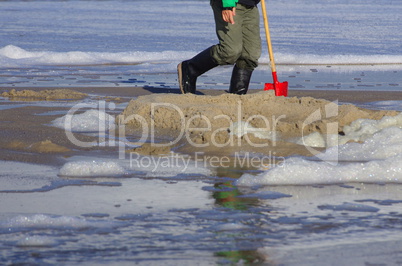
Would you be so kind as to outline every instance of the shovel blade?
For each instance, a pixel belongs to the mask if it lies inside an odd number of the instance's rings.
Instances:
[[[274,84],[272,83],[265,83],[264,89],[265,91],[268,90],[274,90],[275,88],[274,89]]]
[[[265,82],[264,90],[274,90],[276,96],[283,96],[287,97],[288,95],[288,82],[286,81],[284,82],[266,83]]]
[[[286,81],[284,82],[279,82],[275,84],[275,95],[278,96],[283,96],[287,97],[288,95],[288,82]]]

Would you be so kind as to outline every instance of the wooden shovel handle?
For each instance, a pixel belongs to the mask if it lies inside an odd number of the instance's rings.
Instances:
[[[266,9],[265,0],[261,0],[261,4],[263,17],[264,21],[264,26],[266,34],[266,38],[268,49],[271,67],[271,71],[274,72],[276,72],[276,68],[275,63],[273,51],[272,47],[270,34],[269,27],[268,18]]]

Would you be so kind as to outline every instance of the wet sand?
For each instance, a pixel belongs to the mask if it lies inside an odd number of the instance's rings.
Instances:
[[[99,150],[106,153],[116,153],[116,147],[96,147],[84,148],[75,146],[67,137],[63,129],[50,126],[51,121],[63,115],[58,114],[40,115],[49,112],[57,113],[59,111],[67,113],[68,107],[58,107],[57,103],[46,106],[46,102],[50,103],[57,99],[51,98],[36,98],[28,93],[26,97],[11,97],[9,101],[3,101],[2,105],[13,105],[18,103],[44,101],[40,106],[32,105],[0,110],[0,160],[9,160],[44,164],[61,165],[65,157],[93,152]],[[75,88],[53,88],[61,91],[72,90],[56,101],[70,101],[72,93],[71,91],[75,91],[77,95],[95,100],[104,100],[108,102],[122,103],[127,102],[139,96],[156,95],[162,93],[177,94],[177,98],[183,98],[178,89],[168,89],[133,87],[124,87],[120,88],[110,87],[88,88],[79,87]],[[289,98],[311,97],[333,101],[337,100],[341,103],[350,103],[355,104],[379,101],[402,99],[402,92],[377,92],[351,91],[307,91],[289,90]],[[221,149],[217,148],[209,149],[199,149],[208,154],[222,155],[238,151],[250,151],[274,154],[278,156],[287,156],[295,154],[310,155],[306,149],[301,146],[287,142],[278,142],[276,146],[263,149],[256,149],[245,143],[235,148]],[[0,92],[4,96],[13,89],[18,91],[26,90],[40,92],[47,90],[50,95],[51,88],[13,88],[1,87]],[[198,150],[190,145],[186,145],[181,142],[175,147],[170,147],[176,152],[191,154]],[[216,96],[228,94],[223,90],[199,90],[198,95]],[[166,149],[149,150],[145,145],[136,151],[145,154],[152,154],[165,153]],[[83,134],[76,134],[77,138],[85,142],[96,141],[97,137],[90,136]],[[248,96],[262,91],[259,90],[251,90]],[[377,116],[380,118],[387,113]],[[14,92],[15,96],[20,96]]]

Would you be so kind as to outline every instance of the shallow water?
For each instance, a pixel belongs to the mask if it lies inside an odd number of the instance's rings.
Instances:
[[[177,74],[174,68],[167,70],[159,69],[149,73],[137,70],[131,65],[123,66],[71,66],[67,69],[63,67],[41,67],[34,75],[31,69],[22,68],[14,69],[8,69],[6,75],[0,75],[0,85],[6,87],[19,87],[23,88],[36,87],[116,87],[143,87],[151,90],[155,88],[162,89],[178,89]],[[282,66],[278,78],[280,82],[289,81],[289,90],[315,90],[366,91],[401,91],[402,81],[400,65],[388,66],[322,66],[312,65],[310,66]],[[213,89],[228,90],[232,67],[218,67],[198,78],[197,89]],[[254,71],[250,85],[250,89],[263,90],[265,83],[272,83],[272,76],[268,65],[262,65]]]
[[[175,176],[168,178],[138,178],[142,174],[128,176],[124,178],[67,178],[57,177],[57,168],[36,166],[20,163],[1,162],[1,168],[17,169],[23,167],[25,171],[12,171],[1,174],[2,184],[8,185],[0,192],[1,204],[0,211],[1,263],[64,264],[94,264],[137,263],[143,265],[179,265],[263,261],[267,263],[309,265],[317,262],[317,255],[347,253],[344,257],[330,256],[327,264],[352,262],[365,263],[396,264],[400,259],[402,238],[400,236],[402,213],[401,185],[391,184],[367,184],[295,186],[276,186],[245,188],[233,186],[233,178],[240,175],[242,171],[222,169],[213,175],[201,177]],[[18,183],[31,184],[24,188]]]

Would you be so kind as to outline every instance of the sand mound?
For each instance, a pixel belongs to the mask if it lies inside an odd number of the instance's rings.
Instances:
[[[316,132],[328,134],[330,129],[332,134],[342,134],[343,126],[349,124],[353,121],[360,118],[371,119],[379,119],[386,115],[397,115],[395,111],[376,111],[359,108],[353,105],[339,105],[335,102],[307,97],[277,97],[271,92],[261,92],[255,94],[243,95],[224,94],[217,96],[182,95],[172,94],[157,94],[141,96],[131,101],[119,118],[121,124],[129,124],[139,128],[147,128],[149,133],[154,129],[163,128],[182,133],[181,138],[187,137],[187,141],[194,146],[201,146],[205,144],[219,146],[233,141],[233,133],[256,144],[273,141],[273,137],[282,141],[288,138],[292,138]]]
[[[35,100],[35,101],[40,100],[76,100],[86,98],[87,94],[67,89],[42,90],[42,91],[25,90],[19,91],[13,89],[8,92],[4,92],[0,95],[3,97],[7,97],[11,99],[16,99]]]

